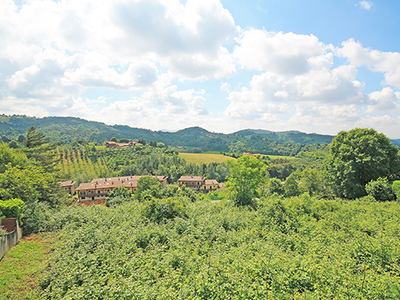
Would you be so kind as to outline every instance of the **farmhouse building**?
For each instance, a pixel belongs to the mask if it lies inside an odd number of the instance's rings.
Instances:
[[[137,188],[137,184],[139,180],[142,176],[125,176],[121,177],[101,178],[94,179],[89,183],[81,183],[76,190],[78,194],[78,202],[85,204],[96,204],[105,203],[108,193],[118,186],[123,186],[129,190],[133,193]],[[152,176],[158,178],[164,188],[167,184],[167,176]]]
[[[197,191],[205,193],[217,190],[219,187],[219,183],[215,180],[206,180],[205,177],[201,176],[181,176],[178,182],[180,188],[184,185],[189,188],[195,191]]]
[[[71,195],[75,194],[75,183],[77,182],[73,181],[65,181],[61,182],[58,182],[58,185],[59,183],[61,187]]]
[[[138,145],[143,145],[140,143],[132,141],[128,143],[118,143],[113,141],[109,141],[107,142],[106,143],[106,148],[115,148],[126,147],[130,147]]]

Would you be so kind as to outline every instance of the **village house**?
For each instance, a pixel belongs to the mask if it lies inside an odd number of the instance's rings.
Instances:
[[[107,142],[106,143],[106,148],[115,148],[126,147],[130,147],[138,145],[143,145],[140,143],[132,141],[128,143],[118,143],[113,141],[109,141]]]
[[[217,190],[219,187],[219,183],[215,180],[206,180],[205,177],[201,176],[181,176],[178,182],[180,188],[184,185],[189,188],[195,191],[199,191],[200,192],[205,193]]]
[[[58,182],[58,185],[59,183],[61,187],[71,195],[74,195],[75,193],[75,183],[77,182],[73,181],[64,181],[62,182]]]
[[[142,176],[124,176],[122,177],[100,178],[94,179],[89,183],[81,183],[76,190],[78,194],[78,202],[89,205],[90,204],[96,204],[105,203],[108,193],[118,186],[123,186],[129,190],[134,193],[137,188],[137,184],[139,180]],[[163,188],[167,185],[167,176],[152,176],[158,178],[161,183]]]
[[[219,189],[219,182],[218,184],[217,180],[205,180],[205,182],[203,186],[202,187],[202,192],[209,192],[214,191]]]

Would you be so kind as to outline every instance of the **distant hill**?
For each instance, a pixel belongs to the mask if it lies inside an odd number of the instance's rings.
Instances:
[[[118,139],[125,138],[136,140],[143,137],[147,142],[154,140],[164,143],[169,146],[179,146],[193,152],[209,151],[234,152],[246,151],[255,153],[295,155],[302,150],[307,150],[305,146],[315,144],[329,144],[334,136],[304,133],[297,131],[276,132],[258,129],[248,129],[228,134],[210,132],[200,127],[193,127],[180,130],[175,132],[157,131],[120,125],[109,126],[103,123],[71,117],[48,117],[40,118],[17,115],[9,116],[0,114],[0,135],[16,139],[21,134],[25,134],[30,127],[34,126],[54,142],[61,142],[70,143],[77,140],[83,140],[100,144],[114,137]]]
[[[334,136],[326,135],[322,135],[314,133],[311,134],[303,133],[299,131],[290,131],[274,132],[266,130],[259,130],[248,129],[242,130],[235,133],[240,136],[245,137],[257,136],[257,135],[265,137],[273,141],[281,142],[285,143],[290,142],[306,144],[321,143],[330,143]]]

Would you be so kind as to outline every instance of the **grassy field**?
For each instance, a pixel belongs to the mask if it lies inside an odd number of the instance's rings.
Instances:
[[[193,153],[179,153],[179,156],[184,159],[189,163],[199,164],[206,163],[214,163],[212,162],[219,163],[224,163],[225,161],[234,159],[234,158],[222,155],[223,154]]]
[[[41,299],[41,298],[38,288],[38,277],[47,264],[54,240],[54,235],[33,235],[28,237],[24,237],[19,243],[7,252],[0,262],[0,299]]]

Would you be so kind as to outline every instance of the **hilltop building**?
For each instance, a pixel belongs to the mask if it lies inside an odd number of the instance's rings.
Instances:
[[[113,141],[109,141],[107,142],[106,143],[106,148],[117,148],[126,147],[130,147],[138,145],[143,145],[140,143],[132,141],[128,143],[118,143]]]

